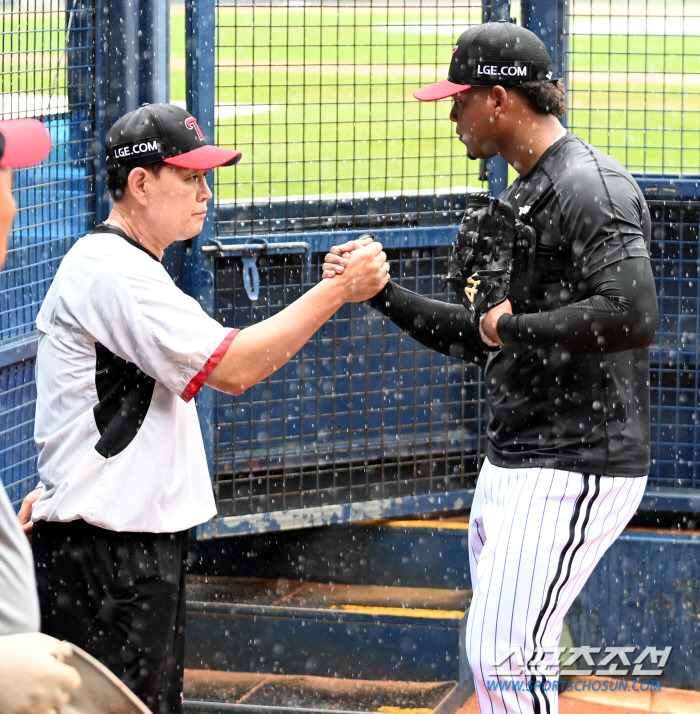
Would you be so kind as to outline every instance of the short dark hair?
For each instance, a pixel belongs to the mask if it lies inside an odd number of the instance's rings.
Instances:
[[[118,202],[123,198],[125,189],[128,182],[128,177],[132,169],[107,175],[107,188],[114,202]],[[154,175],[155,179],[159,177],[160,173],[166,164],[162,161],[151,164],[142,167]]]
[[[514,90],[520,93],[530,109],[539,114],[550,114],[556,117],[560,117],[568,112],[568,108],[566,104],[566,89],[563,80],[559,79],[555,81],[545,81],[533,83],[527,83],[520,86]]]

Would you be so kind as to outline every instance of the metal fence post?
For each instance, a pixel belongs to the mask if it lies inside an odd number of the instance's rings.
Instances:
[[[109,197],[106,185],[106,159],[103,142],[108,128],[107,105],[108,86],[106,76],[106,65],[109,48],[109,43],[107,35],[108,17],[108,0],[96,0],[95,7],[95,76],[93,161],[94,165],[95,197],[95,221],[99,224],[107,218],[109,210]]]
[[[521,13],[522,25],[530,30],[540,37],[546,46],[553,61],[555,77],[560,77],[566,80],[568,68],[567,63],[569,35],[567,31],[565,14],[566,0],[521,0]],[[559,120],[566,126],[566,115]]]
[[[140,46],[139,50],[140,62],[139,72],[140,86],[140,103],[167,103],[169,99],[170,74],[169,69],[170,43],[170,26],[169,17],[170,0],[140,0],[139,26]]]
[[[215,143],[215,86],[216,68],[215,64],[216,0],[186,0],[185,8],[186,56],[186,93],[188,110],[195,117],[208,143]],[[192,240],[190,254],[184,265],[184,289],[199,301],[205,311],[213,317],[215,312],[215,268],[213,255],[200,250],[216,236],[215,209],[212,201],[202,232]],[[214,480],[216,431],[215,408],[215,394],[213,390],[205,386],[196,398],[198,412],[211,476]],[[214,191],[214,172],[208,172],[209,187]]]
[[[186,58],[186,92],[187,108],[197,119],[200,128],[208,143],[215,143],[215,43],[216,27],[215,23],[216,9],[215,0],[186,0],[185,8]],[[192,242],[191,259],[187,262],[184,279],[186,291],[199,299],[205,310],[213,315],[213,260],[201,251],[201,247],[216,235],[214,209],[212,204],[202,231]],[[208,182],[211,190],[214,191],[214,173],[209,171]]]
[[[92,129],[91,109],[94,101],[93,89],[95,81],[94,72],[95,36],[94,25],[91,15],[94,5],[93,0],[70,0],[66,4],[66,54],[68,58],[66,70],[67,76],[67,86],[66,90],[70,112],[71,139],[70,144],[70,155],[72,162],[84,163],[90,154],[90,142],[85,141]]]
[[[501,156],[496,156],[483,162],[481,172],[481,180],[488,180],[489,191],[492,196],[498,196],[508,186],[508,164]],[[511,11],[510,0],[484,0],[483,9],[483,22],[493,22],[501,20],[510,20],[510,13]]]
[[[96,219],[98,223],[108,217],[110,202],[106,187],[106,173],[104,151],[104,140],[110,126],[121,116],[136,109],[144,102],[168,102],[169,90],[169,0],[96,0],[95,97],[95,139]]]

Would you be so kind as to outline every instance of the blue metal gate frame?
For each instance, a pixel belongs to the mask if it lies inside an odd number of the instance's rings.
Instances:
[[[317,508],[285,510],[217,518],[199,529],[199,536],[206,538],[264,530],[293,528],[364,519],[468,508],[474,491],[466,489],[448,493],[337,504]],[[197,116],[207,139],[213,142],[215,131],[215,88],[210,78],[216,76],[216,0],[186,0],[186,15],[188,64],[187,69],[187,108]],[[567,77],[568,32],[566,26],[566,0],[522,0],[520,10],[522,23],[541,37],[550,50],[558,76]],[[191,254],[185,268],[184,283],[210,314],[214,315],[217,253],[215,246],[229,245],[228,241],[217,235],[217,215],[209,218],[202,234],[193,240]],[[450,245],[455,228],[445,226],[373,230],[386,248]],[[650,487],[642,504],[642,509],[687,512],[700,512],[700,492],[694,488],[678,488],[670,485]],[[211,472],[214,476],[216,467],[216,398],[213,390],[203,389],[197,401]],[[651,200],[655,195],[698,198],[698,182],[680,178],[640,177],[639,182]],[[360,236],[363,230],[326,232],[318,231],[295,232],[288,238],[308,245],[313,253],[323,253],[333,244]],[[498,157],[483,167],[491,192],[496,196],[507,185],[507,165]],[[484,20],[507,19],[512,14],[509,0],[484,0]],[[255,240],[266,240],[270,245],[286,240],[284,233],[255,234]],[[652,351],[653,359],[662,360],[663,356],[657,348]]]
[[[70,100],[75,107],[76,131],[92,133],[97,148],[114,119],[145,101],[168,101],[168,0],[94,0],[94,41],[87,41],[92,29],[76,21],[69,43],[69,71],[75,83]],[[656,387],[652,437],[659,456],[655,465],[655,485],[648,490],[641,508],[700,513],[700,494],[697,487],[698,469],[697,345],[691,341],[674,347],[662,341],[652,349]],[[677,317],[689,325],[688,305],[700,303],[695,287],[697,260],[692,236],[697,227],[687,225],[700,193],[699,180],[682,176],[638,175],[637,179],[652,205],[669,207],[669,218],[659,218],[660,235],[671,237],[655,243],[654,250],[665,259],[658,263],[662,316],[671,326]],[[291,513],[277,512],[275,524],[264,514],[250,514],[248,518],[218,519],[202,528],[202,536],[366,518],[375,515],[397,515],[469,507],[471,489],[450,492],[340,504],[306,511],[306,520]],[[25,434],[16,445],[14,436],[31,428],[32,371],[37,336],[30,330],[3,340],[0,346],[0,370],[6,370],[12,402],[5,405],[6,463],[3,478],[16,503],[29,486],[30,474],[17,471],[11,462],[13,450],[22,449],[21,463],[29,464],[34,457]],[[186,0],[187,63],[187,103],[210,142],[215,134],[216,0]],[[188,252],[175,245],[167,256],[176,280],[214,316],[216,298],[217,232],[227,217],[213,211]],[[560,75],[567,76],[567,31],[564,0],[522,0],[521,21],[539,34],[548,46]],[[411,228],[383,228],[376,231],[385,246],[393,250],[427,248],[438,251],[451,242],[454,229],[447,225],[418,226]],[[94,192],[85,187],[75,190],[92,205],[83,213],[101,221],[108,213],[103,151],[94,152]],[[214,475],[217,423],[215,393],[205,388],[197,399],[209,463]],[[332,243],[358,236],[362,230],[334,231],[308,230],[294,233],[291,242],[308,244],[314,254],[324,253]],[[663,265],[669,263],[669,249],[692,251],[679,259],[690,277],[688,285],[678,286],[672,273],[663,273]],[[507,183],[507,166],[498,158],[484,167],[492,194],[498,194]],[[512,3],[502,0],[485,0],[484,19],[505,19],[511,15]],[[58,163],[85,161],[88,155],[80,142],[68,141]],[[266,239],[271,247],[287,240],[284,233],[255,233],[254,240]],[[71,0],[68,12],[91,10],[93,0]],[[22,185],[18,194],[19,207],[31,205],[30,185]],[[689,219],[673,219],[674,206],[690,206]],[[56,208],[62,200],[57,194],[41,202]],[[684,315],[673,315],[674,305],[684,304]],[[124,18],[130,25],[125,29],[113,19]],[[676,239],[679,230],[685,230],[690,238]],[[16,424],[20,409],[29,416]],[[666,331],[662,340],[673,340],[673,333]],[[9,374],[21,367],[23,377]],[[94,100],[89,96],[88,85],[94,88]]]

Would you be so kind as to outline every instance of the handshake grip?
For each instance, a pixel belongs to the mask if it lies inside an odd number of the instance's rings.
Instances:
[[[479,322],[484,314],[507,299],[514,268],[514,256],[518,245],[523,246],[534,245],[535,237],[534,229],[515,218],[513,207],[506,200],[478,194],[470,198],[456,238],[452,245],[449,256],[447,280],[460,297],[472,320],[477,337],[479,337]]]

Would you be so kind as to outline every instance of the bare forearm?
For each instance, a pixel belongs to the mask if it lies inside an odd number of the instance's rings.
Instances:
[[[206,381],[212,387],[228,393],[239,394],[267,377],[286,363],[345,302],[362,302],[381,290],[387,282],[386,256],[380,243],[376,242],[359,247],[348,260],[347,269],[343,275],[332,281],[323,281],[281,312],[269,319],[245,329],[234,339],[224,356]]]
[[[207,380],[207,384],[221,391],[237,395],[266,378],[292,358],[315,333],[344,303],[341,291],[329,281],[322,281],[285,309],[270,318],[246,328],[239,333],[218,365]]]

